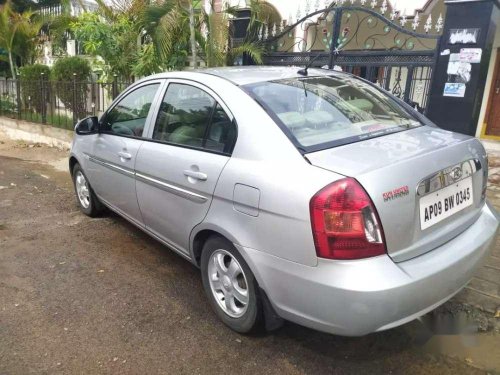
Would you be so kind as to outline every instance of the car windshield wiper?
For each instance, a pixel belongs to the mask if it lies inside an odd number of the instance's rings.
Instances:
[[[392,115],[390,116],[373,116],[376,118],[387,120],[391,120],[395,121],[397,126],[403,126],[407,128],[408,129],[411,127],[420,125],[422,124],[418,121],[406,118],[407,117],[397,116]]]
[[[397,126],[403,126],[407,128],[408,129],[412,127],[418,126],[422,124],[421,123],[417,121],[413,120],[407,120],[406,122],[402,122]]]

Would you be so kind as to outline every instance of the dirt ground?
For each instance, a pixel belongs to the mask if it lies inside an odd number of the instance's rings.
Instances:
[[[67,151],[9,141],[0,136],[0,374],[56,373],[191,374],[237,373],[242,374],[357,374],[362,373],[379,374],[479,374],[500,372],[500,337],[495,318],[468,306],[452,302],[423,319],[392,330],[359,338],[348,338],[320,333],[289,323],[276,332],[251,336],[242,336],[227,329],[211,311],[203,292],[199,270],[111,212],[99,219],[90,219],[79,212],[66,166]],[[450,331],[429,333],[437,320],[455,323],[457,319],[473,324],[472,334],[449,335]]]

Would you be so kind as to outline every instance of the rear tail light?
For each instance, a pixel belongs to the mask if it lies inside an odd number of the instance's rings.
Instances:
[[[386,253],[382,227],[376,211],[367,193],[354,178],[346,178],[328,185],[313,196],[310,202],[311,221],[316,250],[318,257],[333,259],[358,259],[376,256]]]

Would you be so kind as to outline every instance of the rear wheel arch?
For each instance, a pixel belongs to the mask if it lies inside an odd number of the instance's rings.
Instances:
[[[192,258],[194,263],[200,268],[201,262],[201,256],[205,242],[211,237],[219,237],[226,240],[231,243],[235,243],[229,236],[222,234],[222,232],[215,229],[201,229],[194,234],[192,242]]]

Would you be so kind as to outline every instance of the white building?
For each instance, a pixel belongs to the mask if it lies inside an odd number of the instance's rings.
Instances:
[[[57,16],[62,14],[65,12],[72,16],[77,16],[86,11],[93,11],[97,10],[98,6],[96,2],[92,0],[70,0],[69,9],[65,9],[61,4],[57,4],[43,7],[38,12],[43,16]],[[43,45],[42,55],[39,62],[48,66],[52,66],[57,57],[53,55],[53,47],[49,39]],[[70,56],[75,56],[77,53],[77,42],[73,39],[68,39],[66,45],[66,53]]]

